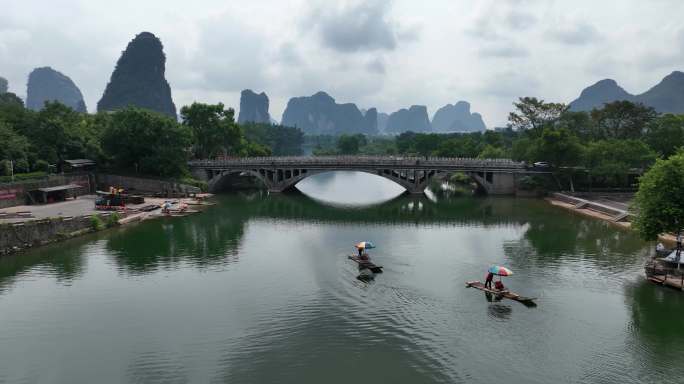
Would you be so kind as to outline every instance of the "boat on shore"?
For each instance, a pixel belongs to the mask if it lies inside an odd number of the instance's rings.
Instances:
[[[499,297],[505,298],[516,301],[520,302],[527,306],[532,307],[536,306],[535,302],[536,298],[525,297],[513,292],[506,290],[500,291],[495,289],[487,288],[482,282],[478,281],[468,281],[465,286],[469,288],[471,287]]]
[[[375,264],[369,260],[365,260],[361,259],[357,256],[355,256],[349,255],[348,258],[358,264],[360,269],[369,269],[371,272],[376,273],[381,273],[383,272],[382,267]]]

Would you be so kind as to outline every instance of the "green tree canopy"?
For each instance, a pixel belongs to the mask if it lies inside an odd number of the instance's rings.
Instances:
[[[225,109],[223,104],[219,103],[214,105],[194,102],[191,106],[184,106],[181,110],[181,117],[184,125],[190,128],[194,138],[193,154],[195,158],[212,158],[222,154],[236,154],[241,150],[242,144],[242,132],[239,126],[234,122],[234,110],[231,108]]]
[[[633,103],[629,101],[617,101],[605,104],[603,108],[591,110],[591,118],[595,124],[594,139],[636,139],[641,138],[648,123],[657,117],[656,111],[652,108],[639,103]]]
[[[113,113],[109,124],[102,137],[102,145],[105,152],[115,166],[124,169],[135,170],[143,174],[167,177],[180,176],[187,172],[186,165],[192,141],[192,133],[189,127],[177,123],[174,119],[151,111],[137,108],[126,108]]]
[[[560,117],[568,108],[565,104],[559,103],[546,103],[542,100],[532,97],[521,97],[518,102],[513,103],[515,107],[515,111],[510,113],[508,119],[510,127],[515,130],[522,131],[530,130],[534,132],[539,131],[546,125],[557,121]]]
[[[86,134],[81,125],[85,116],[58,102],[46,102],[44,108],[36,115],[36,124],[30,129],[28,135],[39,157],[51,163],[59,164],[60,167],[63,160],[71,158],[81,158],[86,157],[84,141],[89,139],[83,136]]]
[[[653,120],[647,125],[645,139],[649,146],[655,150],[662,157],[667,158],[676,152],[678,148],[684,146],[684,116],[679,116],[670,114],[666,114]]]
[[[655,240],[660,233],[677,233],[681,231],[684,224],[684,152],[680,151],[666,160],[658,160],[655,165],[640,178],[640,184],[634,203],[637,215],[634,224],[640,236],[646,240]]]
[[[25,137],[17,133],[6,123],[0,120],[0,146],[0,160],[10,160],[15,161],[22,160],[26,160],[28,156],[27,155],[29,148],[29,142]]]
[[[486,159],[507,158],[509,157],[509,153],[503,148],[487,144],[479,154],[478,158]]]
[[[542,136],[536,140],[535,149],[533,153],[535,161],[546,161],[556,167],[570,166],[578,164],[581,158],[583,149],[579,142],[578,138],[566,128],[553,128],[547,127],[543,129]]]
[[[560,117],[557,122],[555,127],[567,129],[579,138],[583,140],[587,140],[591,138],[593,133],[591,117],[589,113],[582,111],[577,112],[573,111],[565,111]]]
[[[279,156],[290,156],[302,154],[302,145],[304,141],[304,135],[300,128],[292,127],[288,127],[280,125],[276,125],[261,123],[248,122],[241,125],[246,139],[251,142],[255,142],[265,146],[270,147],[274,155]]]
[[[360,147],[366,144],[366,140],[365,136],[361,134],[351,135],[344,135],[340,135],[337,141],[337,148],[340,154],[348,155],[353,154],[357,154]]]
[[[639,140],[624,140],[613,139],[609,140],[602,140],[589,143],[586,148],[584,163],[591,175],[605,178],[614,184],[623,185],[628,174],[649,167],[655,160],[657,156],[653,150],[648,147],[645,143]]]

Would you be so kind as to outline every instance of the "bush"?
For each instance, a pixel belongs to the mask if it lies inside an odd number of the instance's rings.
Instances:
[[[523,176],[518,180],[518,184],[521,190],[531,191],[535,190],[546,189],[546,181],[538,176]]]
[[[202,192],[207,192],[208,190],[208,183],[204,181],[199,180],[189,177],[185,177],[180,180],[181,183],[197,187],[198,189],[199,187]]]
[[[14,171],[17,173],[24,173],[29,172],[29,164],[27,160],[25,159],[18,159],[14,164]]]
[[[462,172],[456,172],[450,176],[449,181],[453,182],[454,183],[469,184],[472,182],[471,177]]]
[[[44,179],[48,175],[44,172],[32,172],[30,173],[23,173],[14,175],[14,181],[22,181],[38,179]],[[12,176],[0,176],[0,182],[7,183],[12,181]]]
[[[106,227],[109,228],[120,225],[119,224],[119,219],[120,221],[121,217],[118,212],[114,212],[107,216],[106,221]]]
[[[43,160],[37,160],[33,165],[33,171],[36,172],[48,172],[49,170],[49,164],[47,161]]]
[[[104,222],[100,216],[98,215],[93,215],[95,216],[91,216],[91,227],[94,231],[98,231],[102,230],[106,227]]]

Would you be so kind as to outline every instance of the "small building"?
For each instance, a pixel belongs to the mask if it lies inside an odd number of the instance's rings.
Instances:
[[[58,186],[39,188],[28,191],[32,203],[43,204],[64,201],[68,198],[77,196],[73,191],[84,187],[75,184],[67,184]]]
[[[94,170],[96,166],[96,162],[92,160],[88,159],[68,159],[63,161],[63,172],[86,172]]]

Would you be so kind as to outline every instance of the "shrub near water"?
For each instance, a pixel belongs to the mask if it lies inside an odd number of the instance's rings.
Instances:
[[[119,221],[121,218],[120,214],[118,212],[114,212],[107,216],[106,223],[106,227],[109,228],[119,225]]]
[[[92,230],[97,231],[99,231],[105,228],[105,224],[101,217],[98,215],[92,215],[90,221],[91,219],[91,226]]]

